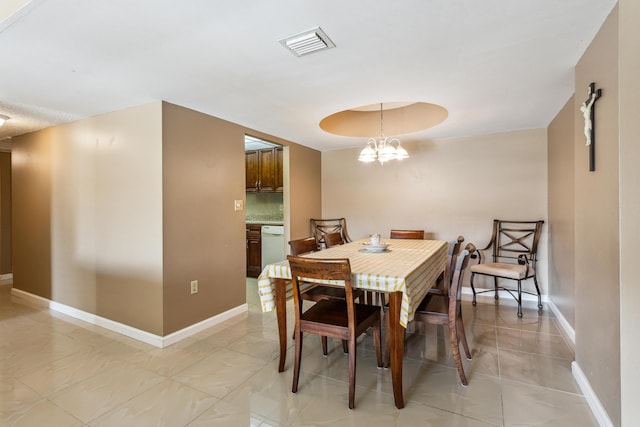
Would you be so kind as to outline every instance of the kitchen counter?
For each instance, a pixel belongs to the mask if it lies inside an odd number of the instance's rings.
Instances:
[[[246,219],[245,223],[248,224],[252,224],[271,225],[283,225],[285,221],[281,220],[254,220]]]

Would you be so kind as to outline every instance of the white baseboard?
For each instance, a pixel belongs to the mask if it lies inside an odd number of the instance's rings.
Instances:
[[[591,410],[601,427],[613,427],[613,424],[606,411],[595,393],[591,387],[587,377],[586,377],[576,361],[573,361],[571,366],[573,375],[581,390]]]
[[[574,351],[575,353],[575,332],[573,327],[569,323],[552,300],[549,300],[547,303],[554,315],[559,324],[560,327],[563,334]]]
[[[245,303],[241,305],[192,325],[170,334],[163,337],[163,347],[176,343],[197,333],[222,323],[230,319],[245,313],[248,312],[248,304]]]
[[[159,348],[164,348],[179,341],[248,311],[248,306],[246,303],[187,327],[166,336],[161,336],[150,333],[119,322],[115,321],[63,304],[14,288],[10,291],[15,296],[37,305],[46,307],[50,309],[80,320],[126,336]]]
[[[13,279],[13,274],[11,273],[7,273],[9,274],[0,274],[0,280],[8,280]]]

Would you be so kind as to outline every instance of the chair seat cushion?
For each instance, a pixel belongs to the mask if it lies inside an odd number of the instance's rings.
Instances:
[[[534,275],[535,274],[534,269],[525,265],[506,263],[487,263],[485,264],[478,264],[470,266],[470,271],[473,273],[507,278],[515,280],[521,280]]]

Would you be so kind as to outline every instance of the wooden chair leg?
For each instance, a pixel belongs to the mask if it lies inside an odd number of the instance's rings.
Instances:
[[[460,341],[462,342],[466,357],[469,360],[471,360],[471,353],[469,349],[464,328],[462,316],[461,311],[458,315],[457,322],[456,326]]]
[[[300,307],[300,310],[302,313],[302,309],[303,305],[302,306],[303,301],[301,299],[299,303]],[[292,334],[292,339],[295,340],[296,333],[294,328],[294,330]]]
[[[303,336],[299,329],[296,329],[295,349],[294,368],[293,379],[292,392],[295,393],[297,392],[299,379],[301,360],[302,346]]]
[[[323,355],[326,356],[328,355],[327,342],[327,338],[326,336],[322,336],[321,338]]]
[[[383,354],[384,360],[383,366],[388,369],[390,365],[390,326],[389,313],[385,311],[383,320],[385,329],[384,346],[384,350]]]
[[[450,340],[452,353],[461,382],[465,386],[469,385],[465,374],[460,355],[459,348],[457,331],[455,319],[450,319],[449,322],[450,335]]]
[[[383,367],[382,353],[381,340],[381,325],[377,323],[374,327],[374,341],[376,350],[377,364],[378,368]]]
[[[343,351],[346,355],[349,351],[348,344],[348,341],[346,340],[342,340]]]
[[[355,394],[356,368],[356,337],[351,337],[349,341],[349,408],[352,409],[354,408]]]

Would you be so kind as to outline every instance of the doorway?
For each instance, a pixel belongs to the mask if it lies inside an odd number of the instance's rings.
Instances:
[[[245,134],[245,208],[246,242],[246,268],[247,302],[250,306],[259,302],[257,298],[257,279],[266,263],[272,263],[284,258],[286,251],[284,233],[285,226],[284,191],[284,146],[252,135]]]

